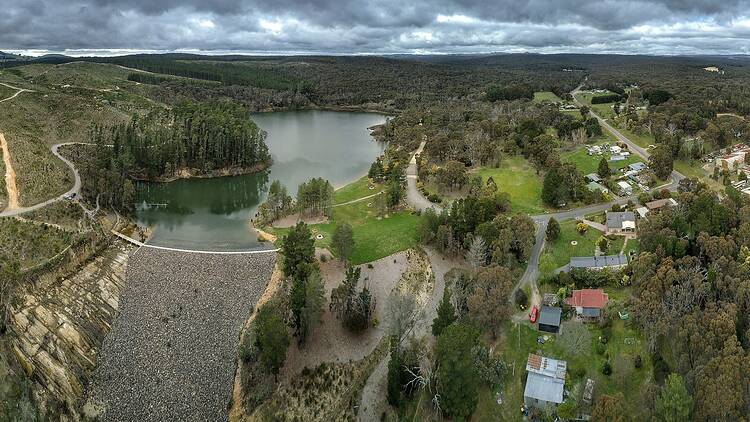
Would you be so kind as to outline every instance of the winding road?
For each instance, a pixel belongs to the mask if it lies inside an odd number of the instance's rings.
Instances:
[[[416,157],[421,154],[426,143],[424,139],[420,144],[418,148],[411,157],[409,164],[406,170],[407,186],[406,199],[407,203],[415,209],[420,211],[424,211],[429,208],[433,208],[438,213],[442,211],[442,207],[435,204],[430,201],[423,195],[422,195],[417,186],[418,175],[417,168]]]
[[[610,209],[614,204],[623,205],[631,201],[638,203],[637,195],[631,195],[608,202],[562,211],[531,216],[536,225],[535,242],[524,273],[512,290],[509,300],[511,300],[516,291],[530,285],[532,304],[539,306],[541,302],[537,282],[539,275],[539,261],[544,247],[546,227],[550,219],[554,218],[559,221],[581,218],[588,214],[601,212]],[[435,208],[439,213],[442,209],[429,201],[419,190],[416,185],[417,179],[416,156],[421,153],[427,141],[422,141],[417,151],[413,154],[407,170],[407,201],[413,208],[422,211],[428,208]],[[601,126],[608,131],[618,140],[626,144],[630,150],[647,162],[650,155],[648,151],[633,142],[591,109],[589,114],[597,119]],[[676,190],[680,181],[686,177],[680,173],[673,170],[670,182],[656,188],[661,189]],[[579,106],[583,106],[576,96],[580,92],[583,83],[571,92],[574,102]]]

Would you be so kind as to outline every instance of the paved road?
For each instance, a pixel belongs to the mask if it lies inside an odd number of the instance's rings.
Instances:
[[[559,221],[576,218],[581,218],[588,214],[609,210],[615,204],[623,205],[629,201],[638,202],[637,196],[633,195],[626,197],[622,197],[609,202],[553,213],[531,216],[537,226],[535,242],[526,270],[512,291],[510,301],[515,291],[529,284],[532,292],[532,304],[539,306],[538,288],[536,282],[539,276],[539,260],[543,249],[547,224],[550,218],[554,218]],[[631,151],[647,161],[650,155],[647,150],[639,146],[625,136],[591,109],[590,114],[598,120],[601,125],[620,141],[626,144]],[[668,189],[673,191],[677,189],[679,183],[685,176],[676,171],[672,171],[670,182],[655,189]],[[575,97],[583,85],[581,84],[571,92],[575,103],[580,106],[584,105]]]
[[[421,193],[417,187],[417,181],[418,175],[417,171],[416,156],[422,153],[422,151],[427,141],[422,141],[419,147],[412,156],[406,171],[407,183],[406,202],[416,210],[423,211],[429,208],[432,208],[439,212],[443,211],[441,207],[431,202],[423,195]]]

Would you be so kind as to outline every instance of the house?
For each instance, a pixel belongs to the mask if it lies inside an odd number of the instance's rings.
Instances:
[[[673,207],[679,204],[677,202],[674,198],[667,198],[648,202],[645,204],[646,208],[650,211],[657,211],[665,207]]]
[[[628,165],[629,170],[637,173],[642,171],[646,169],[648,167],[642,162],[636,162]]]
[[[563,395],[568,362],[549,358],[530,353],[527,360],[527,364],[526,368],[527,374],[526,384],[524,392],[524,405],[531,407],[535,407],[539,409],[553,408],[564,401]]]
[[[609,150],[611,154],[620,154],[622,150],[621,146],[613,145],[611,146],[610,146]]]
[[[558,333],[560,328],[562,309],[559,307],[542,306],[538,320],[538,330],[550,333]]]
[[[615,155],[611,155],[609,160],[607,161],[611,162],[622,161],[626,159],[627,158],[623,155],[619,154],[613,154]]]
[[[616,183],[622,195],[631,195],[632,193],[632,186],[626,181],[620,181]]]
[[[593,192],[595,191],[599,191],[604,193],[608,193],[609,191],[606,187],[599,183],[593,181],[587,184],[587,186],[588,190]]]
[[[635,211],[636,215],[640,218],[645,218],[649,212],[649,210],[647,207],[643,206],[635,209]]]
[[[635,220],[635,214],[632,212],[606,212],[606,234],[620,234],[635,233],[636,229]]]
[[[586,257],[570,257],[569,269],[573,269],[577,268],[593,270],[600,270],[606,268],[620,268],[628,264],[627,257],[621,254],[619,255],[596,256]]]
[[[602,181],[602,178],[596,173],[591,173],[586,175],[585,176],[585,180],[588,182],[596,182],[598,183]]]
[[[579,290],[573,290],[571,297],[567,298],[565,302],[570,306],[575,308],[577,316],[583,319],[590,320],[600,319],[602,310],[606,307],[608,300],[608,295],[601,289],[583,289]]]

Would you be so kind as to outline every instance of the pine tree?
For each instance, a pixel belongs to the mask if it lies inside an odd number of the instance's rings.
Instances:
[[[437,337],[442,333],[445,328],[455,322],[457,318],[453,304],[451,302],[451,296],[449,288],[445,288],[442,299],[437,308],[437,317],[433,319],[432,330],[433,335]]]
[[[611,176],[611,171],[608,164],[606,157],[602,157],[599,163],[597,172],[600,177],[604,179],[606,179]]]

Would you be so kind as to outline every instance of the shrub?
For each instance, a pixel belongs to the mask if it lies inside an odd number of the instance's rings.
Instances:
[[[642,359],[641,355],[636,355],[636,357],[634,359],[634,366],[637,370],[638,369],[642,368],[643,362],[642,364]]]
[[[609,376],[612,372],[612,368],[610,363],[611,362],[607,361],[603,364],[602,369],[602,374]]]

